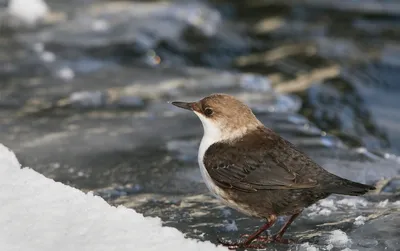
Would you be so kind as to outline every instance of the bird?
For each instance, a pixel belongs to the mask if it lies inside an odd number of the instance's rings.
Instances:
[[[362,195],[376,187],[359,183],[334,175],[326,170],[291,143],[266,126],[257,118],[249,107],[238,99],[228,94],[215,93],[193,102],[173,101],[172,105],[194,112],[200,120],[204,131],[198,151],[198,162],[203,180],[212,194],[226,205],[248,216],[265,219],[265,224],[252,234],[244,235],[246,240],[228,241],[217,238],[221,244],[231,249],[242,248],[261,248],[271,242],[288,244],[294,240],[283,238],[284,234],[293,221],[300,215],[305,208],[332,194],[338,194],[355,196]],[[265,237],[262,233],[273,226],[279,216],[290,216],[284,225],[275,235]]]

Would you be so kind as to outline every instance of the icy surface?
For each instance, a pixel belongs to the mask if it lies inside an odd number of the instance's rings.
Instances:
[[[10,0],[8,8],[8,13],[13,16],[17,18],[18,20],[23,22],[29,25],[33,25],[39,20],[43,18],[48,13],[49,9],[45,1],[43,0]]]
[[[29,168],[20,169],[20,165],[14,154],[4,146],[0,144],[0,201],[2,205],[0,209],[0,249],[9,251],[16,250],[78,250],[82,251],[87,250],[119,250],[225,250],[225,248],[217,247],[209,242],[204,243],[189,239],[185,239],[183,234],[174,228],[168,227],[162,227],[160,219],[156,218],[145,217],[131,209],[122,206],[116,207],[110,206],[101,198],[89,193],[85,194],[78,190],[47,178]]]
[[[331,244],[338,247],[344,247],[352,242],[345,232],[344,232],[340,230],[333,230],[330,235],[328,241]]]

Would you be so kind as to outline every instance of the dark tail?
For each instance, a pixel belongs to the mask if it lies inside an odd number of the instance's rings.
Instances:
[[[327,190],[332,193],[346,195],[351,195],[353,196],[362,195],[366,193],[371,190],[377,189],[373,186],[368,185],[355,182],[345,179],[338,177],[336,177],[336,182],[334,182],[332,187],[328,188]]]

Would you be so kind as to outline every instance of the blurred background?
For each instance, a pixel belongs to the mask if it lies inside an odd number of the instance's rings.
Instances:
[[[176,227],[191,237],[216,242],[216,235],[236,238],[240,233],[253,230],[261,221],[245,217],[221,205],[208,194],[197,167],[197,148],[202,135],[201,124],[196,117],[167,103],[174,100],[193,101],[215,92],[230,93],[248,104],[263,122],[313,157],[328,170],[349,179],[379,185],[376,194],[348,202],[339,196],[328,199],[336,203],[333,209],[322,203],[310,209],[293,226],[289,233],[323,250],[341,250],[346,247],[361,250],[397,250],[400,224],[400,182],[399,176],[400,132],[400,1],[392,0],[278,0],[228,0],[132,1],[94,0],[0,0],[0,141],[15,152],[23,166],[28,166],[48,177],[85,191],[92,191],[114,205],[126,205],[147,216],[160,216],[167,225]],[[342,229],[353,241],[332,248],[325,235],[334,229]],[[352,224],[358,216],[366,217],[367,224]],[[306,250],[306,245],[294,245],[291,250]],[[273,246],[279,251],[289,247]]]

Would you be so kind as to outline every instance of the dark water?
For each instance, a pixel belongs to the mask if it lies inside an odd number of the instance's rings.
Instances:
[[[86,191],[92,190],[113,204],[123,204],[149,216],[160,216],[167,225],[176,227],[191,237],[216,242],[216,235],[232,238],[254,230],[262,222],[244,216],[221,205],[209,195],[202,181],[197,165],[197,148],[202,135],[201,124],[195,116],[166,103],[172,100],[195,100],[214,92],[223,92],[233,94],[249,104],[261,121],[294,143],[330,171],[347,178],[380,186],[377,193],[358,198],[333,196],[306,210],[287,233],[301,242],[292,246],[271,245],[271,250],[361,250],[398,250],[400,235],[399,173],[400,135],[399,127],[400,89],[397,85],[400,69],[400,46],[397,41],[400,34],[400,5],[393,1],[367,2],[353,1],[334,4],[326,1],[306,1],[295,6],[289,1],[243,1],[231,3],[224,1],[203,2],[199,1],[162,3],[149,1],[75,1],[67,3],[54,0],[48,2],[55,16],[35,28],[15,27],[3,20],[0,41],[0,142],[14,150],[22,164],[33,168],[46,176]]]

